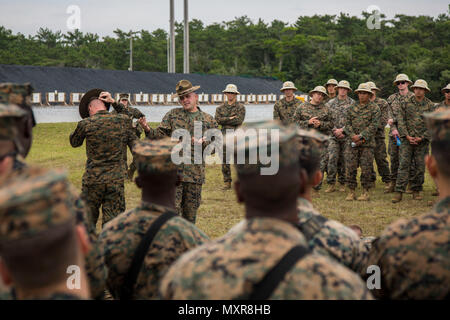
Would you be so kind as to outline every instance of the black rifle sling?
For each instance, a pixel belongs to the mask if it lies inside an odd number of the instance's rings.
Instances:
[[[133,294],[135,284],[140,270],[145,257],[152,242],[157,233],[164,224],[170,219],[178,215],[172,212],[166,212],[158,217],[150,226],[147,231],[137,248],[133,257],[132,262],[125,277],[123,285],[121,289],[120,296],[120,300],[130,300]]]
[[[253,292],[249,295],[249,300],[265,300],[269,299],[272,294],[275,290],[279,284],[284,278],[286,273],[291,270],[294,265],[306,255],[309,251],[306,247],[298,245],[294,247],[288,251],[274,267],[266,274],[262,280],[253,287]]]

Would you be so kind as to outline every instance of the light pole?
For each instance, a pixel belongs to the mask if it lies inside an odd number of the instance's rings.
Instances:
[[[140,31],[132,32],[132,30],[129,30],[131,31],[127,34],[130,38],[130,49],[129,51],[130,59],[128,71],[133,71],[133,37],[136,34],[140,33]]]
[[[189,27],[188,6],[188,0],[184,0],[184,73],[187,74],[190,72],[189,59]]]

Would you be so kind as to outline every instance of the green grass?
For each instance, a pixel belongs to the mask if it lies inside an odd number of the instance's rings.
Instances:
[[[405,194],[402,202],[395,204],[391,203],[392,194],[383,194],[383,185],[378,176],[376,189],[371,191],[371,201],[366,203],[358,202],[348,202],[344,201],[346,194],[338,192],[326,195],[322,190],[319,197],[313,200],[314,206],[325,216],[339,221],[347,225],[356,224],[360,225],[365,236],[377,236],[389,224],[399,218],[416,216],[431,209],[427,202],[437,200],[430,195],[434,190],[434,183],[427,173],[425,179],[423,201],[415,201],[411,199],[411,195]],[[27,161],[36,164],[49,168],[65,168],[68,172],[70,181],[80,190],[81,186],[81,178],[83,174],[86,159],[85,152],[85,145],[79,148],[71,148],[69,141],[69,135],[76,128],[76,123],[59,123],[55,124],[38,124],[33,132],[34,136],[33,145]],[[222,191],[223,181],[220,164],[206,167],[206,183],[203,187],[202,201],[197,218],[197,225],[211,237],[216,238],[226,233],[230,228],[244,217],[244,207],[236,202],[234,191]],[[125,186],[127,209],[131,209],[139,203],[140,191],[133,183],[126,181]],[[128,162],[132,161],[130,155]],[[152,126],[156,126],[155,122]]]

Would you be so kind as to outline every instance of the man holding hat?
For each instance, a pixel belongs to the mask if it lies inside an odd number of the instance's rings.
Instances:
[[[328,95],[329,96],[324,99],[324,103],[326,103],[332,99],[334,99],[337,95],[336,88],[337,90],[338,83],[336,79],[329,79],[325,85]]]
[[[329,257],[310,252],[307,242],[298,228],[297,198],[302,185],[299,165],[298,148],[296,140],[296,127],[281,127],[279,122],[269,121],[244,125],[243,130],[251,129],[257,132],[244,143],[239,143],[241,135],[227,136],[227,143],[237,143],[234,155],[245,154],[245,163],[235,164],[238,178],[234,185],[238,201],[245,205],[246,218],[240,227],[218,239],[207,243],[182,255],[169,269],[162,281],[160,289],[163,299],[217,299],[221,300],[242,299],[258,300],[275,299],[371,299],[371,295],[359,276]],[[262,169],[272,165],[263,163],[260,158],[254,163],[250,161],[249,150],[261,151],[260,147],[273,153],[279,151],[278,170],[274,175],[261,175]],[[270,138],[267,144],[260,145],[260,134],[266,135],[273,130],[278,130],[278,139]]]
[[[349,141],[346,147],[347,185],[349,189],[349,193],[345,200],[350,201],[356,200],[360,201],[370,201],[369,190],[372,186],[372,175],[374,156],[375,138],[376,132],[379,126],[380,116],[380,110],[378,106],[369,100],[373,94],[370,86],[366,83],[361,83],[355,91],[358,95],[359,102],[352,105],[348,110],[344,133]],[[361,184],[363,188],[363,193],[356,199],[355,191],[357,186],[357,181],[356,179],[358,166],[361,166]]]
[[[177,166],[171,161],[172,148],[177,144],[169,138],[162,139],[138,141],[133,148],[133,152],[138,171],[136,182],[137,186],[142,189],[142,200],[140,205],[134,209],[121,214],[106,224],[99,238],[99,242],[105,249],[105,259],[108,269],[107,286],[115,299],[154,299],[158,297],[158,290],[160,281],[169,267],[181,254],[210,239],[193,224],[177,215],[175,207],[175,193],[177,181]],[[153,233],[153,241],[146,246],[142,247],[149,232]],[[153,231],[149,229],[159,227]],[[140,256],[141,260],[134,260]]]
[[[237,101],[237,95],[240,94],[237,89],[236,85],[232,84],[228,84],[223,92],[226,95],[227,99],[223,104],[216,108],[215,117],[216,122],[222,127],[222,134],[225,135],[228,128],[234,130],[242,124],[245,118],[245,112],[246,114],[245,106],[241,103]],[[230,165],[229,160],[226,156],[226,150],[224,150],[223,155],[222,161],[223,161],[222,167],[222,171],[225,185],[223,190],[230,190],[232,181]]]
[[[400,148],[397,144],[397,138],[399,138],[399,133],[397,127],[397,122],[396,115],[399,109],[402,102],[405,98],[409,98],[415,95],[412,92],[408,90],[408,86],[413,83],[406,74],[398,74],[394,81],[394,85],[398,87],[398,92],[389,96],[387,99],[389,106],[389,115],[388,123],[390,127],[388,150],[390,157],[390,162],[391,180],[389,188],[385,191],[388,193],[394,192],[398,172],[399,162],[399,152]]]
[[[119,103],[117,107],[111,113],[118,113],[125,114],[131,118],[132,120],[141,118],[146,116],[138,109],[130,106],[129,95],[128,93],[120,93],[119,96]],[[136,172],[136,167],[133,160],[127,172],[128,178],[131,180],[133,177],[135,170]],[[137,138],[140,138],[141,134],[142,134],[143,130],[139,122],[135,122],[137,123],[132,123],[135,129]],[[127,167],[127,150],[124,150],[124,163],[126,169]],[[132,145],[129,145],[130,152],[132,149]]]
[[[442,102],[437,105],[437,109],[442,110],[450,108],[450,82],[446,87],[442,88],[441,92],[444,94],[444,98],[445,98]]]
[[[440,192],[439,201],[429,213],[408,219],[401,219],[388,226],[374,243],[368,258],[367,266],[376,265],[380,267],[381,273],[381,290],[371,290],[378,299],[401,299],[426,300],[447,299],[450,295],[450,253],[448,249],[450,236],[450,161],[450,109],[442,111],[424,114],[431,139],[431,155],[427,155],[425,161],[429,173],[439,188]]]
[[[371,100],[374,103],[380,108],[380,124],[375,137],[375,145],[374,154],[376,165],[377,163],[378,172],[382,179],[382,182],[385,183],[385,193],[388,193],[390,186],[391,176],[389,166],[387,159],[386,146],[386,141],[385,128],[388,122],[389,118],[389,105],[386,100],[381,98],[377,97],[377,94],[380,90],[375,83],[370,81],[371,82],[367,82],[371,88],[373,94]],[[376,174],[374,169],[373,172],[373,182],[376,183]]]
[[[294,115],[297,108],[301,102],[295,98],[295,93],[298,89],[295,87],[294,83],[290,81],[283,82],[283,87],[279,90],[283,93],[284,97],[275,103],[274,107],[273,118],[275,120],[280,120],[284,124],[289,124],[294,122]]]
[[[111,104],[117,105],[109,93],[101,89],[92,89],[82,96],[79,106],[79,112],[83,119],[78,124],[74,132],[70,133],[70,142],[73,147],[80,147],[86,139],[86,153],[87,157],[86,168],[82,181],[82,196],[90,209],[92,217],[92,223],[96,226],[99,215],[100,206],[103,214],[102,225],[126,209],[124,189],[125,169],[123,161],[127,145],[132,145],[137,138],[130,119],[127,115],[109,113],[108,110]]]
[[[191,160],[189,164],[183,163],[179,166],[181,183],[177,188],[176,199],[178,213],[190,222],[195,223],[197,212],[201,202],[201,196],[202,186],[205,181],[205,164],[204,159],[200,159],[202,164],[194,164],[195,149],[194,144],[201,146],[202,151],[211,143],[206,141],[205,135],[205,131],[209,129],[218,128],[217,123],[212,116],[202,111],[198,105],[198,96],[195,92],[201,86],[193,86],[191,82],[187,80],[182,80],[177,83],[175,97],[178,97],[181,108],[175,108],[166,113],[159,126],[155,129],[149,127],[145,120],[139,119],[148,139],[158,139],[164,137],[171,137],[175,130],[179,129],[183,129],[189,132],[191,139]],[[195,137],[194,132],[195,123],[200,124],[202,131],[202,137]],[[222,141],[213,141],[218,144]]]
[[[327,183],[329,186],[325,192],[330,193],[335,191],[336,176],[338,175],[339,182],[341,186],[340,191],[345,193],[345,181],[346,177],[345,170],[345,159],[344,155],[345,151],[345,147],[347,142],[343,133],[348,108],[354,103],[354,100],[347,95],[352,90],[348,81],[342,79],[337,86],[338,96],[328,101],[326,104],[330,110],[332,122],[332,134],[328,146],[328,156],[329,154],[327,169]]]
[[[395,193],[392,203],[400,202],[409,182],[413,193],[413,199],[418,200],[422,200],[421,192],[423,188],[425,169],[425,164],[424,160],[429,148],[430,136],[424,121],[423,114],[427,112],[431,112],[435,110],[435,105],[432,101],[425,97],[426,92],[430,92],[426,80],[418,79],[412,87],[414,90],[414,96],[404,99],[397,113],[398,130],[402,143],[400,147],[398,174],[395,189]]]
[[[85,228],[81,225],[76,225],[76,213],[73,207],[74,200],[69,190],[70,186],[65,173],[59,171],[41,170],[27,177],[21,177],[0,189],[0,254],[2,258],[0,262],[0,272],[3,282],[14,287],[16,298],[20,300],[38,299],[57,300],[89,299],[89,286],[85,269],[85,262],[84,255],[89,251],[89,243]],[[72,281],[68,277],[75,277]]]
[[[331,113],[328,107],[324,104],[323,99],[328,96],[326,89],[322,86],[317,86],[309,92],[311,98],[310,101],[302,103],[296,110],[294,117],[294,121],[300,128],[307,129],[313,128],[317,130],[321,133],[327,135],[331,134],[332,124],[332,120]],[[321,156],[320,167],[322,174],[326,171],[327,167],[328,157],[327,148],[324,148]],[[322,181],[314,188],[317,192],[321,187]]]

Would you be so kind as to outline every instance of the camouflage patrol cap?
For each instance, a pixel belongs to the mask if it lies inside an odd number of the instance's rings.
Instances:
[[[173,97],[180,97],[188,94],[192,92],[194,92],[200,88],[200,86],[193,86],[191,82],[187,80],[181,80],[177,83],[176,88],[176,94],[173,95]]]
[[[36,123],[34,116],[31,106],[31,96],[33,92],[33,88],[30,83],[25,83],[21,84],[17,83],[0,83],[0,103],[8,104],[7,103],[15,104],[27,111],[31,113],[32,121],[32,125],[35,127]]]
[[[129,99],[129,94],[127,93],[120,93],[119,96],[120,101],[122,99]]]
[[[65,171],[49,170],[43,169],[25,177],[19,177],[7,186],[0,188],[0,245],[15,240],[34,237],[51,229],[66,223],[75,223],[75,212],[73,206],[74,200],[73,196],[69,191],[69,184]]]
[[[226,135],[225,140],[227,146],[234,145],[234,154],[235,166],[238,174],[264,174],[269,167],[275,167],[279,168],[288,167],[298,163],[298,151],[295,141],[296,125],[285,126],[279,121],[272,121],[266,121],[256,122],[244,125],[234,133]],[[260,155],[269,155],[270,159],[263,159]]]
[[[320,155],[325,143],[330,137],[321,133],[316,130],[312,129],[307,130],[299,128],[297,128],[296,135],[297,144],[299,151],[299,156],[300,164],[302,160],[307,161],[312,157],[316,157],[320,158]]]
[[[161,173],[174,171],[178,170],[176,164],[173,162],[171,157],[173,148],[178,142],[173,140],[170,138],[163,138],[165,139],[137,141],[133,148],[134,161],[139,172],[146,173]]]
[[[450,108],[445,110],[438,110],[434,112],[424,114],[426,124],[431,135],[432,141],[441,141],[450,142]]]
[[[19,138],[17,124],[19,119],[26,116],[27,112],[22,109],[18,106],[13,104],[0,104],[0,140],[6,140],[13,141],[14,144],[18,153],[23,153],[24,148],[20,139]]]

